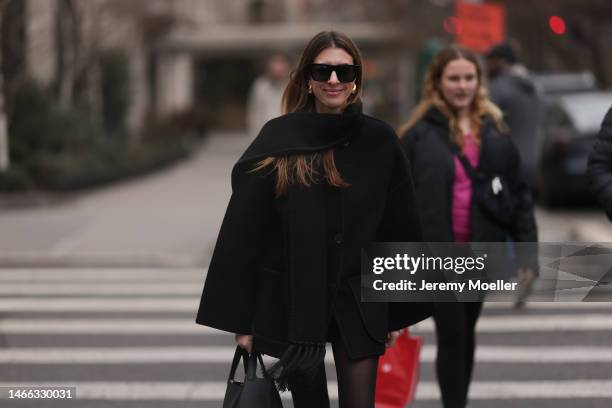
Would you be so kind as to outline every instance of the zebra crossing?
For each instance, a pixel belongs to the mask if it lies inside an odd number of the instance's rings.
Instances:
[[[204,269],[122,268],[0,269],[0,373],[0,387],[77,387],[77,406],[174,407],[219,407],[224,396],[226,378],[234,348],[232,335],[194,324],[194,320],[205,275]],[[555,304],[545,303],[530,304],[525,310],[515,311],[508,304],[491,303],[486,305],[478,329],[477,361],[471,393],[471,407],[572,407],[576,406],[607,407],[612,405],[612,303]],[[432,321],[425,321],[413,328],[412,333],[426,338],[421,358],[421,379],[414,408],[439,407],[439,393],[434,374],[435,338]],[[328,352],[326,358],[331,397],[337,405],[337,391],[332,354]],[[31,404],[37,407],[54,406],[52,401],[36,401]],[[290,397],[284,395],[284,406],[291,407]]]

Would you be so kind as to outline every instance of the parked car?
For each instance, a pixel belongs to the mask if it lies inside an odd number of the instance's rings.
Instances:
[[[592,72],[587,71],[572,73],[536,73],[531,76],[540,94],[546,98],[564,94],[588,92],[597,90],[596,79]]]
[[[539,201],[546,205],[556,205],[576,202],[595,201],[589,189],[586,173],[588,156],[592,149],[603,118],[612,104],[612,92],[590,91],[586,92],[552,95],[544,99],[544,110],[539,145],[539,157],[538,170],[536,178],[536,190]]]

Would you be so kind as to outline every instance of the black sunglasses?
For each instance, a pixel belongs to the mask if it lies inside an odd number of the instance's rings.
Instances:
[[[339,65],[319,64],[313,63],[308,66],[308,73],[313,80],[320,82],[328,81],[331,76],[332,72],[336,72],[336,75],[339,81],[343,83],[348,83],[356,80],[358,72],[360,71],[360,65],[353,65],[345,64]]]

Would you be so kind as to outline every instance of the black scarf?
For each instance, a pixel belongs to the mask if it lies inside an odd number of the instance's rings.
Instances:
[[[275,377],[280,389],[287,389],[287,380],[292,377],[309,375],[322,364],[325,356],[327,306],[323,300],[327,289],[326,265],[327,261],[326,244],[327,233],[325,203],[325,188],[322,181],[306,187],[294,183],[290,185],[287,191],[288,219],[287,232],[288,263],[287,268],[288,276],[288,345],[278,363],[269,370]],[[319,152],[347,142],[359,128],[363,118],[360,105],[352,104],[341,114],[324,114],[308,112],[291,113],[269,121],[236,165],[251,165],[264,158]]]

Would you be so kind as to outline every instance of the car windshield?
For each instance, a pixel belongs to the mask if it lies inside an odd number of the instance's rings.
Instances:
[[[568,95],[560,98],[561,104],[569,116],[577,131],[581,134],[597,133],[605,115],[612,105],[612,92],[606,93],[595,93]]]

